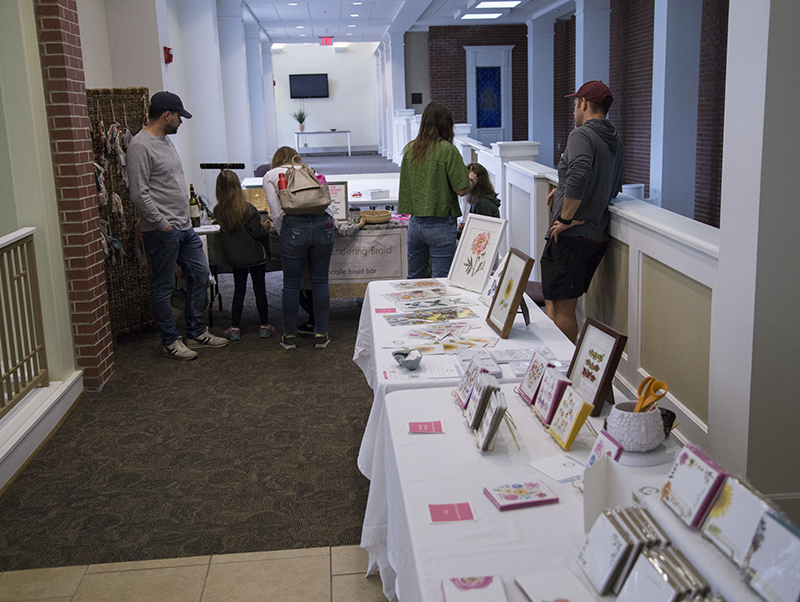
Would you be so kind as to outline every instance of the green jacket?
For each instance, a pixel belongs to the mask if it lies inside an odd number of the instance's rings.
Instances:
[[[442,139],[431,147],[422,164],[412,164],[411,155],[413,142],[406,146],[402,160],[399,185],[398,212],[419,217],[459,217],[461,213],[457,192],[469,186],[469,175],[460,153],[454,145]]]

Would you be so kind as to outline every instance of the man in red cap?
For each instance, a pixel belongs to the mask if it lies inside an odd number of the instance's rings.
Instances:
[[[574,116],[576,127],[570,134],[558,165],[558,185],[548,196],[547,203],[551,206],[554,219],[546,237],[547,241],[541,257],[542,284],[546,313],[566,336],[575,343],[578,335],[576,310],[578,298],[588,289],[592,277],[603,256],[609,240],[609,203],[622,189],[625,161],[624,147],[616,128],[606,117],[613,100],[610,90],[602,81],[588,81],[567,98],[574,97]]]

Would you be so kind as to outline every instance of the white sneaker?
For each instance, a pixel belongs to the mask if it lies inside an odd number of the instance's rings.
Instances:
[[[210,333],[206,327],[206,330],[200,335],[194,338],[186,338],[186,346],[191,349],[206,348],[217,348],[227,346],[229,343],[228,339],[216,336]]]
[[[181,338],[179,338],[171,344],[162,346],[162,354],[166,356],[181,360],[192,360],[198,358],[198,353],[188,348],[183,342]]]

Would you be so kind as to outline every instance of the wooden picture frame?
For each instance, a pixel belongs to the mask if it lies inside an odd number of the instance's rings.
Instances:
[[[619,333],[602,323],[592,318],[587,318],[583,326],[567,375],[573,384],[593,406],[592,416],[599,416],[612,385],[615,373],[627,341],[627,336]]]
[[[486,320],[490,327],[504,339],[508,337],[534,264],[534,260],[526,254],[515,248],[511,248],[496,291],[492,300]]]
[[[502,218],[495,218],[477,214],[468,214],[448,276],[448,284],[478,293],[482,293],[491,274],[495,259],[507,225],[507,220]]]
[[[333,218],[338,222],[349,222],[350,218],[349,216],[348,185],[346,181],[336,181],[334,182],[328,182],[329,193],[331,198],[331,207],[333,211]]]

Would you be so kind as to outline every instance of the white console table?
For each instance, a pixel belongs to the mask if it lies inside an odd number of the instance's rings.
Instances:
[[[299,150],[300,148],[300,137],[303,136],[330,135],[339,134],[343,134],[347,136],[347,140],[348,156],[351,156],[351,131],[347,130],[325,130],[323,131],[313,131],[295,132],[295,148]]]

